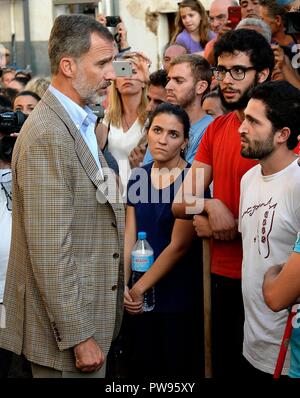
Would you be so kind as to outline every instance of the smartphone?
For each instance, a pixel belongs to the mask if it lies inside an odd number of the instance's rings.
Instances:
[[[117,61],[113,61],[113,66],[117,77],[128,77],[132,76],[132,65],[130,61],[120,60],[115,60]]]
[[[231,22],[230,27],[234,30],[238,24],[241,20],[241,7],[239,6],[232,6],[228,7],[228,20]]]
[[[106,26],[109,27],[116,27],[120,22],[121,24],[121,18],[118,16],[106,16]]]

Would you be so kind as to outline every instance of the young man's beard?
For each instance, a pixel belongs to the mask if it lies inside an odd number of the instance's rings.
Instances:
[[[219,92],[222,105],[227,109],[231,111],[240,110],[242,110],[246,108],[248,103],[250,99],[250,93],[253,88],[258,85],[258,76],[256,73],[254,81],[245,91],[240,98],[240,99],[234,102],[227,102],[219,86]]]
[[[265,141],[263,142],[253,140],[252,143],[248,142],[248,147],[242,148],[241,151],[241,155],[246,158],[253,159],[261,160],[266,158],[270,156],[274,151],[274,136],[275,132],[272,131]]]
[[[178,105],[184,109],[186,109],[195,102],[196,96],[196,92],[194,91],[189,91],[185,96],[180,99],[176,105]]]

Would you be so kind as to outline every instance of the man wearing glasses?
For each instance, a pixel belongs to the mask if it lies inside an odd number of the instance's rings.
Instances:
[[[238,130],[244,118],[244,110],[248,104],[250,90],[255,86],[269,79],[274,65],[274,56],[271,48],[263,36],[253,30],[240,30],[227,32],[215,46],[215,57],[217,61],[217,67],[213,69],[214,76],[219,83],[220,96],[223,104],[233,112],[218,118],[209,125],[203,137],[194,161],[183,187],[186,194],[196,195],[196,173],[199,168],[204,170],[204,189],[206,190],[213,179],[214,185],[213,199],[205,200],[203,214],[194,216],[194,224],[199,237],[212,237],[211,265],[212,281],[212,323],[213,367],[214,377],[236,377],[242,374],[242,348],[244,315],[241,286],[242,243],[237,228],[237,221],[239,213],[240,180],[245,173],[256,164],[255,160],[242,158],[240,154],[241,146]],[[174,215],[179,218],[190,218],[187,214],[188,203],[178,204],[175,199],[173,206]]]

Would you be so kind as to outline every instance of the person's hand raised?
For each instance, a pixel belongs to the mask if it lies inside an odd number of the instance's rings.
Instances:
[[[124,54],[122,58],[131,62],[133,67],[136,71],[136,72],[133,78],[135,80],[137,80],[145,84],[147,84],[149,80],[149,67],[151,66],[151,62],[149,58],[144,54],[141,52],[128,52]]]
[[[97,21],[103,25],[106,26],[107,23],[106,18],[103,14],[98,14],[96,18]]]

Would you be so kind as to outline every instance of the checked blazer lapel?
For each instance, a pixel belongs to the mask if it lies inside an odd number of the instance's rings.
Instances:
[[[111,172],[110,172],[104,157],[98,146],[99,158],[104,175],[100,172],[94,158],[80,132],[75,125],[64,108],[55,96],[48,90],[47,90],[42,99],[59,117],[64,123],[66,127],[74,139],[75,143],[75,150],[78,156],[78,158],[88,176],[100,193],[99,198],[101,198],[105,197],[106,201],[110,203],[115,213],[117,220],[119,219],[120,210],[124,209],[123,203],[120,203],[121,194],[118,192],[115,175]]]

